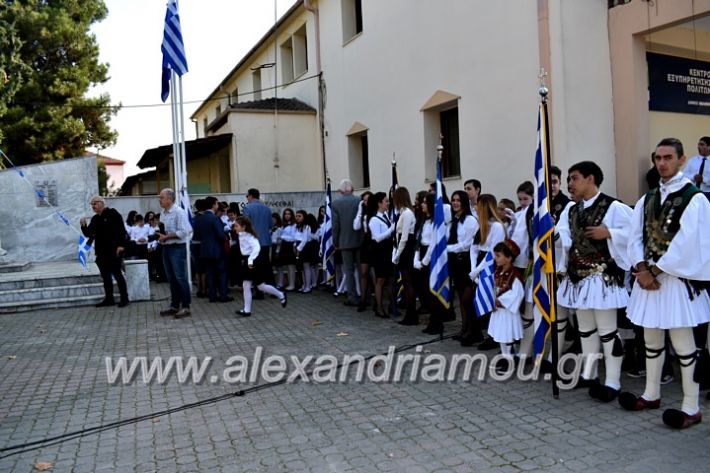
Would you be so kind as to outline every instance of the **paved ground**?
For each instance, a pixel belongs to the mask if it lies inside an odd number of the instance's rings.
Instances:
[[[707,472],[710,421],[680,433],[663,427],[660,410],[635,414],[622,411],[618,404],[600,405],[580,391],[563,391],[559,400],[551,399],[549,382],[492,381],[479,382],[374,384],[370,383],[325,384],[303,383],[282,385],[129,425],[0,459],[1,472],[30,472],[38,462],[52,463],[54,472],[261,471],[365,472],[370,471],[445,472],[590,471]],[[215,360],[211,373],[219,373],[230,355],[251,355],[259,345],[267,355],[374,354],[387,351],[387,347],[432,340],[418,329],[405,327],[345,308],[329,294],[317,293],[308,296],[293,295],[284,311],[275,300],[256,301],[251,319],[233,317],[237,303],[219,304],[195,303],[193,318],[178,320],[156,316],[164,301],[135,303],[124,309],[61,309],[0,316],[0,449],[204,400],[243,388],[222,383],[182,384],[173,376],[167,384],[144,385],[140,380],[124,387],[107,383],[105,356],[212,356]],[[448,356],[465,350],[452,340],[426,345],[423,352]],[[679,405],[681,386],[676,382],[664,387],[664,405]],[[626,388],[639,390],[643,381],[624,378]],[[165,285],[153,289],[160,299],[166,295]],[[448,333],[457,327],[447,323]]]

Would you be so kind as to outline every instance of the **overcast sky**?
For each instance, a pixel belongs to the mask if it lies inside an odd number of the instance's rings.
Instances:
[[[101,150],[101,154],[126,161],[124,172],[126,176],[140,171],[135,165],[145,150],[172,143],[169,98],[166,106],[161,106],[160,91],[162,58],[160,50],[167,0],[105,0],[108,10],[107,18],[93,26],[92,31],[96,34],[100,49],[100,60],[109,64],[109,81],[90,93],[109,92],[113,104],[121,103],[125,107],[111,120],[111,125],[119,134],[116,146]],[[179,0],[179,9],[189,71],[183,78],[183,89],[186,139],[195,139],[194,124],[188,120],[199,104],[270,28],[274,22],[274,0]],[[279,18],[296,0],[275,0]]]

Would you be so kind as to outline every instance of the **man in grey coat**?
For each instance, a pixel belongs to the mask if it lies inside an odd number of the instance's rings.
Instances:
[[[333,239],[336,249],[341,252],[343,263],[343,270],[346,278],[347,298],[345,305],[357,307],[359,303],[359,299],[356,290],[354,273],[355,265],[359,263],[359,250],[363,239],[362,230],[353,230],[353,222],[357,213],[360,199],[353,195],[353,186],[351,180],[345,179],[340,182],[339,191],[343,195],[332,203],[333,215]]]

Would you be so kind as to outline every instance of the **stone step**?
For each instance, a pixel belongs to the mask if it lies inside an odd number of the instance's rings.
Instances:
[[[0,292],[4,291],[21,290],[26,290],[38,288],[48,288],[66,286],[72,286],[86,284],[101,283],[102,280],[99,274],[87,274],[85,275],[78,275],[37,277],[30,279],[0,280]]]
[[[31,300],[20,302],[0,302],[0,313],[14,313],[21,312],[44,309],[50,309],[66,307],[71,307],[92,305],[96,304],[103,299],[103,292],[99,295],[77,296],[73,297],[53,299]]]
[[[7,263],[0,263],[0,274],[18,272],[28,270],[31,264],[32,263],[26,262],[11,262]]]
[[[66,299],[82,296],[86,296],[103,295],[103,283],[87,283],[68,285],[54,285],[47,287],[40,287],[16,289],[4,290],[0,290],[0,308],[4,304],[10,304],[18,302],[45,300]]]

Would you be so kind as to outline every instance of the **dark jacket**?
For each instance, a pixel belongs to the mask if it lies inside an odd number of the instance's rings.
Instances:
[[[95,251],[97,261],[101,261],[106,259],[115,257],[117,247],[127,247],[129,240],[125,227],[123,219],[119,212],[115,209],[106,207],[101,214],[94,215],[90,221],[88,226],[81,227],[82,233],[87,237],[95,240]]]
[[[207,211],[202,214],[197,216],[193,220],[193,228],[194,232],[193,241],[200,241],[200,252],[199,257],[209,259],[217,259],[225,257],[225,251],[224,247],[225,235],[222,222],[212,211]]]
[[[332,205],[333,213],[333,239],[335,246],[341,249],[359,249],[362,243],[362,230],[353,230],[353,222],[357,214],[360,199],[352,194],[344,195],[334,201]]]

